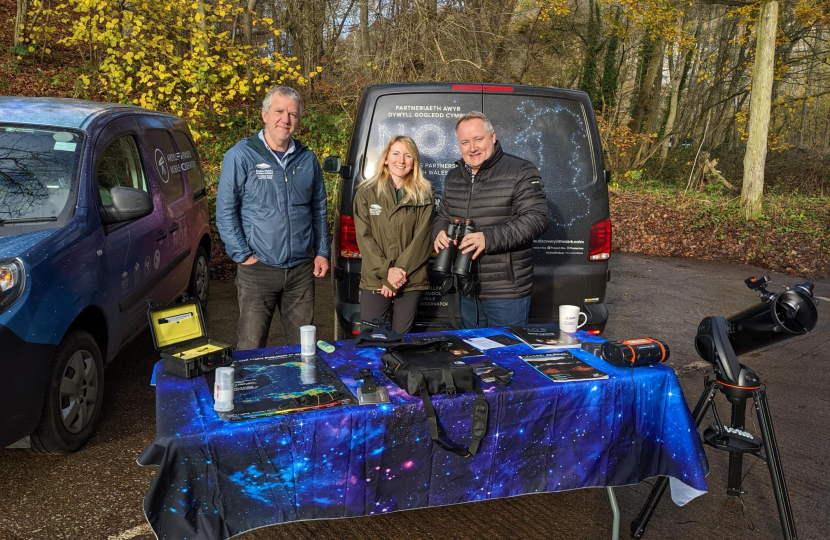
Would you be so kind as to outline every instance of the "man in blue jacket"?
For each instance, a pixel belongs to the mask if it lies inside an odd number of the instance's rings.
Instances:
[[[300,343],[300,326],[311,324],[313,319],[314,277],[324,277],[329,269],[330,246],[327,230],[326,191],[318,159],[312,151],[291,137],[301,120],[302,100],[296,90],[278,85],[267,92],[262,105],[263,129],[256,135],[241,140],[224,155],[216,203],[216,223],[227,253],[237,264],[236,282],[240,312],[237,349],[245,350],[265,347],[274,311],[279,309],[287,344]]]

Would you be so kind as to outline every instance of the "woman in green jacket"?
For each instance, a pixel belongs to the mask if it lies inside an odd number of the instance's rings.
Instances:
[[[422,295],[429,287],[427,263],[432,249],[431,238],[434,208],[433,187],[423,175],[420,164],[420,155],[414,141],[409,137],[398,135],[391,139],[382,152],[375,175],[359,185],[355,196],[353,209],[357,240],[362,259],[360,287],[361,320],[370,321],[376,318],[384,318],[390,321],[394,331],[401,334],[409,332],[413,324],[417,307]]]

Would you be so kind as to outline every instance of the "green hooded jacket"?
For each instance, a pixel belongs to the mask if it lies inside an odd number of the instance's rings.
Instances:
[[[402,268],[406,273],[406,281],[401,291],[429,290],[428,260],[432,250],[432,229],[434,210],[434,199],[431,193],[425,202],[398,202],[395,189],[390,180],[379,197],[376,186],[368,187],[366,182],[358,186],[353,205],[353,212],[358,244],[362,259],[360,288],[366,290],[378,290],[384,285],[397,292],[387,281],[388,270],[392,267]]]

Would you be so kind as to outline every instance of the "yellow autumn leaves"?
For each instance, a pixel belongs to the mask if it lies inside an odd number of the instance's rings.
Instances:
[[[221,0],[211,3],[189,0],[146,1],[125,3],[121,0],[65,0],[52,6],[34,0],[31,8],[40,10],[32,25],[26,29],[30,52],[41,46],[48,55],[50,44],[57,43],[78,51],[87,64],[76,85],[82,95],[172,112],[188,119],[196,137],[200,137],[197,120],[208,110],[221,115],[228,113],[231,102],[238,100],[259,99],[266,88],[281,83],[305,84],[323,70],[319,67],[305,74],[295,58],[282,55],[277,39],[282,32],[271,18],[253,16],[253,24],[258,40],[250,46],[243,43],[241,23],[246,11],[237,4]],[[60,25],[47,27],[39,21],[60,21]]]

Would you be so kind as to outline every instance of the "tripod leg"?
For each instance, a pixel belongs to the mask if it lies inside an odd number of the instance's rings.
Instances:
[[[658,479],[647,499],[639,515],[631,524],[631,533],[634,538],[641,538],[652,515],[669,484],[669,478],[664,476]],[[715,380],[707,380],[705,388],[692,414],[696,425],[699,427],[714,396],[719,387]]]
[[[728,482],[727,489],[727,495],[731,496],[740,497],[743,493],[741,488],[742,478],[742,472],[743,454],[736,452],[729,452]],[[746,398],[742,398],[739,403],[732,403],[731,427],[743,430],[745,429]]]
[[[777,445],[765,390],[760,389],[752,392],[759,421],[759,426],[770,472],[773,490],[777,506],[783,533],[785,540],[797,540],[797,533],[794,518]]]

